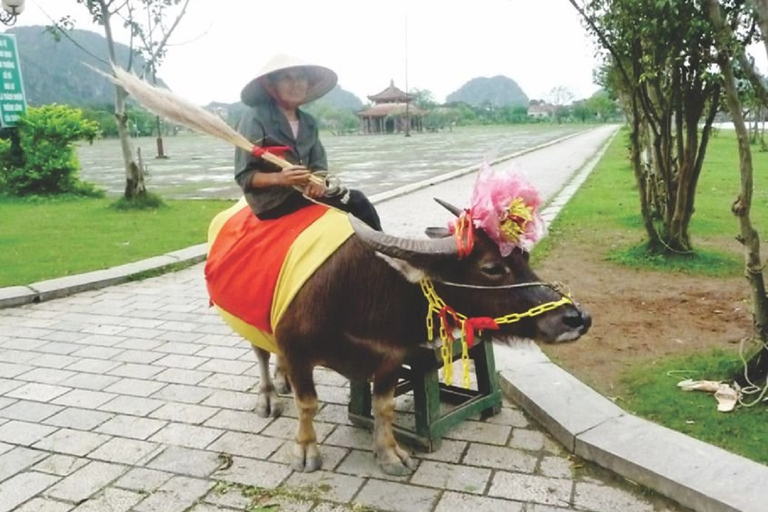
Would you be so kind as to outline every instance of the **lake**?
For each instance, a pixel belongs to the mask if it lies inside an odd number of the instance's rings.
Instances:
[[[330,134],[320,134],[328,155],[330,171],[338,177],[344,186],[359,189],[371,196],[406,184],[440,175],[446,172],[480,164],[485,159],[492,160],[595,126],[589,125],[550,125],[538,124],[478,127],[461,127],[436,133],[412,133],[410,137],[399,134],[334,136]],[[134,150],[139,147],[148,172],[146,185],[149,190],[169,199],[211,198],[236,199],[241,193],[233,178],[233,146],[212,137],[194,134],[182,134],[163,138],[166,159],[156,159],[156,142],[154,138],[133,139]],[[106,139],[77,145],[82,168],[80,177],[105,189],[110,197],[123,194],[125,182],[124,167],[118,139]]]

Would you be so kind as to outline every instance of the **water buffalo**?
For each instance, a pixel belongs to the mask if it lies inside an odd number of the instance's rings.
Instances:
[[[501,324],[499,331],[493,331],[494,341],[503,343],[515,336],[553,343],[576,340],[590,328],[590,315],[571,301],[564,301],[560,291],[539,279],[529,266],[527,252],[517,249],[503,258],[498,247],[482,230],[476,230],[471,253],[459,257],[460,243],[445,229],[427,229],[430,239],[416,240],[399,238],[376,231],[350,216],[355,233],[309,278],[288,308],[274,334],[281,353],[277,366],[288,376],[300,418],[291,463],[298,471],[313,471],[321,467],[322,461],[313,424],[318,405],[313,375],[315,365],[330,368],[352,380],[373,382],[374,453],[384,473],[399,475],[410,473],[414,466],[409,454],[397,444],[393,435],[394,397],[398,371],[409,352],[427,340],[425,320],[429,307],[419,283],[424,277],[431,280],[437,293],[447,304],[468,317],[503,317],[511,313],[527,312],[542,304],[560,302],[557,308],[511,323]],[[257,410],[263,415],[277,412],[276,396],[267,368],[270,353],[256,349],[261,365],[262,385]]]

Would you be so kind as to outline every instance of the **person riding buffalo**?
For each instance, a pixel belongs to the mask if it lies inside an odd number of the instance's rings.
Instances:
[[[294,165],[283,169],[241,149],[235,151],[235,179],[242,189],[246,200],[255,214],[261,219],[275,219],[317,202],[351,213],[375,229],[381,231],[380,219],[373,205],[361,191],[344,189],[332,191],[318,180],[309,180],[313,174],[328,169],[326,152],[319,138],[318,124],[314,117],[299,107],[321,97],[333,89],[337,82],[337,73],[326,67],[310,63],[293,56],[278,54],[268,61],[255,78],[242,89],[241,99],[249,108],[239,122],[238,131],[250,141],[281,156]]]

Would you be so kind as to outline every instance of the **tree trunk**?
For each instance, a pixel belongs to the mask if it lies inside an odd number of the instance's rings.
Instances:
[[[128,120],[125,111],[125,107],[127,94],[121,86],[115,86],[116,91],[115,98],[115,115],[119,139],[124,161],[126,179],[124,197],[128,200],[145,196],[146,192],[144,177],[144,169],[134,160],[133,151],[128,128]],[[110,15],[108,7],[103,0],[101,0],[101,13],[111,62],[116,64],[115,47],[110,21]]]
[[[734,73],[730,62],[731,56],[729,50],[730,34],[722,19],[719,3],[715,0],[707,0],[707,10],[714,27],[726,41],[719,45],[721,51],[720,66],[724,76],[724,84],[726,95],[726,102],[736,131],[740,158],[739,166],[741,186],[740,194],[731,209],[738,219],[740,230],[739,241],[745,246],[745,275],[750,285],[754,335],[762,344],[760,351],[750,360],[744,373],[735,376],[736,382],[743,387],[751,383],[763,382],[768,374],[768,349],[766,345],[768,338],[768,298],[762,272],[759,237],[751,222],[750,216],[753,188],[753,169],[749,136],[742,113]]]

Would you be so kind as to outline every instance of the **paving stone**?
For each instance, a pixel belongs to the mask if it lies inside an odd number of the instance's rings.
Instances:
[[[236,456],[232,458],[232,464],[227,468],[216,471],[212,476],[214,479],[243,484],[248,486],[258,482],[258,486],[263,488],[272,489],[279,485],[291,474],[291,470],[287,465]]]
[[[12,420],[0,425],[0,441],[13,444],[30,446],[46,436],[57,430],[58,428],[40,425],[32,423]]]
[[[10,391],[21,387],[25,383],[17,381],[8,379],[0,378],[0,395],[4,395]]]
[[[47,494],[50,497],[73,502],[79,502],[88,498],[102,488],[117,478],[128,469],[124,466],[110,464],[102,462],[94,461],[79,469],[59,482],[50,489]]]
[[[134,468],[129,471],[113,484],[116,487],[134,490],[144,494],[148,494],[154,491],[174,476],[172,473],[143,468]]]
[[[119,362],[87,358],[83,358],[76,362],[67,366],[66,369],[74,371],[99,374],[106,374],[111,370],[123,364]]]
[[[519,503],[493,498],[478,496],[447,491],[441,497],[437,507],[434,512],[456,512],[461,511],[484,512],[523,512],[523,503]]]
[[[210,376],[210,372],[178,368],[167,368],[154,376],[154,380],[180,384],[194,385],[198,384],[205,379]]]
[[[223,433],[222,430],[198,426],[171,423],[162,428],[149,439],[149,441],[190,448],[205,448]]]
[[[540,466],[540,471],[544,477],[545,476],[556,478],[570,478],[573,476],[572,465],[569,459],[565,457],[555,456],[545,456],[541,459]]]
[[[64,394],[51,401],[52,404],[74,407],[95,409],[110,400],[116,397],[116,395],[97,391],[79,389],[75,389]]]
[[[5,396],[13,398],[43,402],[47,402],[70,391],[72,388],[60,386],[45,384],[30,383],[24,385],[9,392]]]
[[[181,476],[175,476],[161,486],[153,493],[133,508],[137,512],[155,512],[159,511],[168,512],[182,512],[190,508],[198,499],[209,491],[214,486],[213,482]]]
[[[261,432],[263,435],[285,439],[294,439],[298,428],[298,419],[281,417],[275,420]],[[318,442],[322,443],[323,441],[334,428],[334,425],[316,421],[313,423]]]
[[[134,396],[147,397],[167,386],[166,384],[147,380],[128,378],[123,378],[110,385],[104,389],[105,392],[123,395],[130,395]]]
[[[149,351],[163,344],[163,342],[154,339],[134,338],[129,337],[113,346],[131,350],[144,351]]]
[[[125,363],[116,367],[109,371],[109,374],[118,377],[128,377],[136,379],[150,379],[164,370],[162,368],[149,364]]]
[[[412,484],[458,491],[466,493],[483,494],[491,475],[491,470],[432,461],[423,461],[411,479]]]
[[[339,446],[356,449],[371,451],[373,442],[371,434],[368,430],[356,427],[350,427],[342,425],[336,427],[332,433],[324,440],[323,444]]]
[[[34,466],[35,471],[52,474],[58,476],[67,476],[78,470],[89,462],[87,459],[75,457],[67,455],[56,454],[52,454]]]
[[[190,386],[178,384],[165,384],[162,389],[152,396],[153,398],[175,402],[180,402],[194,404],[198,404],[210,396],[213,391],[209,389],[204,388],[202,383],[198,386]]]
[[[217,453],[206,451],[197,450],[176,446],[170,446],[159,455],[145,465],[149,468],[197,477],[207,477],[222,466],[222,462]]]
[[[53,416],[42,421],[47,424],[60,427],[66,427],[79,430],[91,430],[100,425],[114,416],[113,414],[109,413],[84,409],[68,408],[59,412]]]
[[[201,403],[205,405],[229,409],[233,409],[247,411],[252,411],[256,404],[256,395],[251,393],[245,393],[230,391],[216,391]]]
[[[219,359],[211,359],[196,368],[197,370],[218,373],[237,375],[241,375],[252,367],[255,363],[231,360]]]
[[[571,480],[552,478],[499,471],[494,475],[488,494],[489,496],[505,498],[523,502],[532,502],[557,506],[567,506],[570,502],[573,484]]]
[[[253,458],[267,459],[274,453],[284,444],[284,440],[259,435],[233,432],[225,432],[222,436],[217,439],[206,448],[207,450]]]
[[[62,428],[34,444],[34,448],[55,452],[79,456],[83,456],[109,440],[109,436],[95,433],[69,429],[70,428]]]
[[[351,476],[337,474],[326,471],[317,471],[310,473],[300,473],[294,472],[287,480],[284,485],[288,487],[309,488],[316,488],[312,494],[316,494],[319,499],[342,503],[350,502],[365,481],[364,479]]]
[[[248,412],[229,410],[225,409],[218,412],[204,423],[205,426],[230,430],[254,433],[259,433],[274,420],[271,418],[263,418],[259,416],[254,412]]]
[[[74,512],[127,512],[131,510],[133,506],[143,499],[144,495],[134,492],[126,490],[113,488],[107,488],[102,492],[92,497],[75,508]]]
[[[538,459],[537,457],[520,450],[476,443],[471,443],[463,461],[466,464],[500,469],[517,471],[527,473],[533,473]]]
[[[54,368],[61,369],[66,367],[79,361],[79,359],[71,356],[58,354],[43,354],[35,358],[35,365],[39,367]]]
[[[194,424],[198,425],[203,423],[220,410],[216,408],[183,403],[183,404],[170,402],[157,409],[148,415],[153,418],[168,420],[175,422]]]
[[[63,381],[77,374],[76,372],[50,368],[36,368],[28,372],[22,374],[16,377],[17,379],[32,382],[46,384],[59,384]]]
[[[123,351],[125,349],[91,345],[89,346],[82,347],[78,350],[70,355],[77,357],[100,359],[111,359],[116,355]]]
[[[25,373],[34,369],[32,366],[13,363],[8,363],[0,362],[0,377],[5,378],[13,378]]]
[[[14,445],[9,444],[0,442],[0,455],[5,453],[9,451],[15,447]],[[7,420],[1,420],[4,422]]]
[[[440,491],[394,482],[382,481],[370,479],[356,497],[355,501],[374,508],[397,512],[426,512],[431,511],[438,498]]]
[[[4,452],[0,457],[0,482],[14,475],[23,471],[27,468],[33,465],[47,456],[44,452],[23,447],[16,447]]]
[[[56,501],[44,498],[35,498],[14,510],[14,512],[68,512],[74,509],[74,505],[58,501]]]
[[[544,446],[545,435],[541,432],[532,430],[515,428],[512,432],[512,436],[509,443],[510,447],[531,451],[540,451]]]
[[[470,421],[465,421],[446,433],[445,437],[451,439],[465,440],[466,441],[500,445],[506,445],[512,427],[504,425],[499,425],[482,422]]]
[[[374,455],[371,451],[350,450],[349,453],[343,460],[336,469],[337,472],[344,473],[367,478],[372,477],[380,479],[398,481],[406,481],[410,475],[401,477],[397,476],[389,475],[383,472],[378,464]],[[330,470],[333,466],[326,466],[326,462],[325,458],[326,452],[330,447],[322,446],[321,451],[324,458],[323,467]]]
[[[138,465],[158,454],[163,448],[162,446],[149,442],[131,439],[113,438],[89,454],[89,458],[130,465]]]
[[[114,360],[128,363],[145,364],[149,364],[164,356],[164,354],[156,353],[148,351],[140,350],[127,349],[112,358]]]
[[[145,416],[165,404],[163,401],[147,398],[127,396],[117,396],[116,398],[106,403],[100,407],[101,410],[106,411],[126,414],[140,416]]]
[[[105,375],[99,375],[91,373],[77,373],[60,384],[74,388],[100,391],[111,385],[120,379],[117,377]]]
[[[167,424],[167,422],[153,419],[122,415],[117,415],[99,426],[95,431],[101,433],[144,440],[148,438]]]
[[[323,403],[333,403],[341,405],[345,405],[349,404],[350,396],[348,387],[315,385],[319,400]]]
[[[619,510],[623,512],[653,512],[654,508],[651,504],[634,496],[627,492],[622,490],[600,485],[588,483],[576,482],[575,486],[574,503],[575,507],[596,512],[614,512]]]
[[[341,425],[346,425],[351,426],[352,424],[348,417],[348,407],[337,404],[324,404],[315,417],[316,421]]]
[[[18,401],[0,410],[0,417],[2,417],[35,423],[46,419],[59,411],[64,407],[44,403],[27,401]]]
[[[16,510],[17,506],[23,503],[57,482],[59,478],[55,476],[32,472],[28,472],[19,474],[4,482],[0,489],[0,512],[7,512]]]

